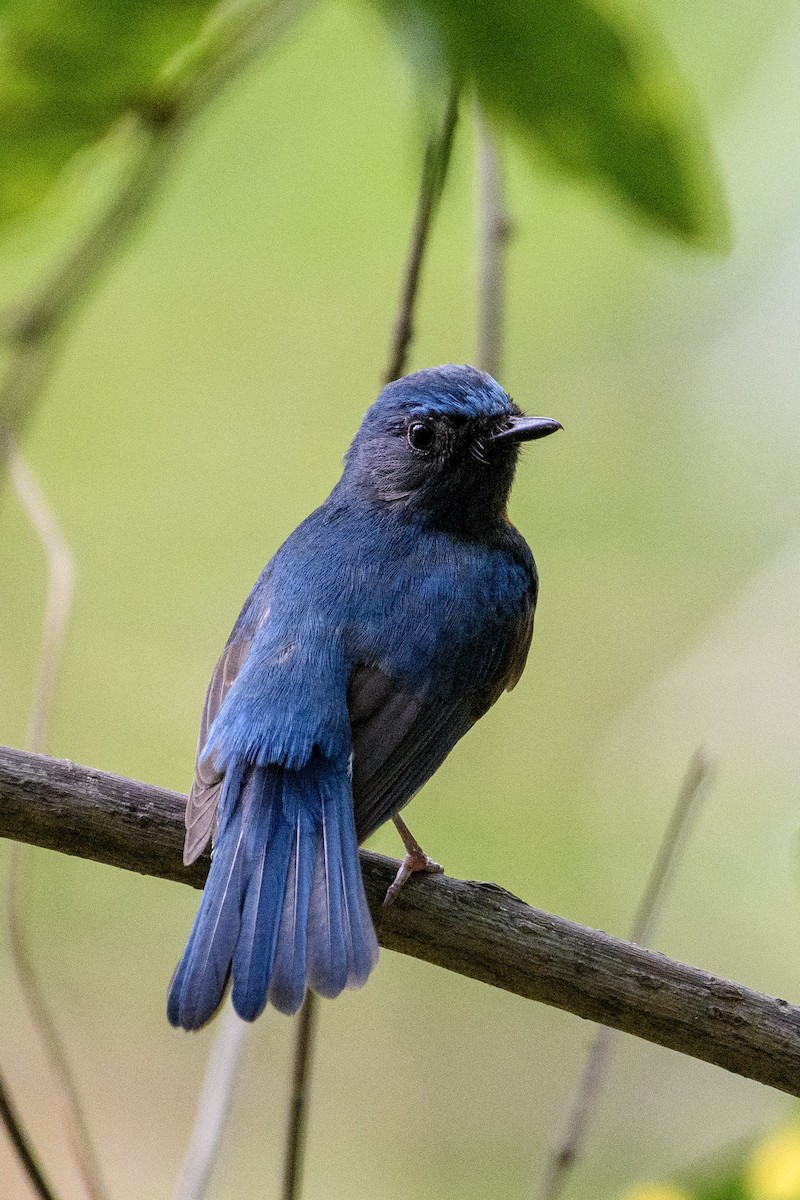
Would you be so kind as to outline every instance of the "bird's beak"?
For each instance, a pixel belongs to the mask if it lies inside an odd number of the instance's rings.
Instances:
[[[549,418],[520,416],[510,418],[502,429],[491,437],[490,442],[507,439],[519,442],[539,439],[562,429],[562,425],[556,420]]]

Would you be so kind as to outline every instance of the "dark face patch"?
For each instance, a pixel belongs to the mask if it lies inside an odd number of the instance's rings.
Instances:
[[[465,524],[481,527],[495,520],[504,508],[511,485],[518,452],[517,446],[510,442],[493,442],[492,437],[518,410],[511,404],[505,413],[469,418],[457,413],[447,414],[416,409],[403,418],[396,417],[385,423],[373,422],[358,435],[350,465],[357,480],[366,485],[380,502],[399,506],[430,523],[454,529]]]

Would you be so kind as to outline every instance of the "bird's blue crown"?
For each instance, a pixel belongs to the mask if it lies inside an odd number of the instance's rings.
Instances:
[[[489,418],[512,412],[512,401],[496,381],[488,374],[468,365],[447,364],[442,366],[424,369],[389,383],[374,402],[371,411],[377,417],[397,413],[407,414],[416,410],[430,414],[470,419]]]

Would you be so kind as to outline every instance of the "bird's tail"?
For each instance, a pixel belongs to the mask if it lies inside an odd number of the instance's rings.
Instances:
[[[298,1011],[308,987],[329,998],[346,988],[362,986],[378,959],[377,941],[364,894],[354,823],[349,772],[317,757],[300,770],[232,764],[227,771],[220,801],[219,831],[203,896],[188,942],[172,980],[168,998],[168,1018],[173,1025],[197,1030],[215,1013],[231,978],[233,1006],[242,1018],[253,1021],[269,1002],[287,1015]]]

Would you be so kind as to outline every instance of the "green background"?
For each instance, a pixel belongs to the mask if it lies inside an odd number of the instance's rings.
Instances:
[[[453,875],[494,880],[542,908],[624,935],[690,754],[701,744],[718,756],[718,781],[702,811],[655,938],[659,950],[791,1000],[800,985],[797,846],[800,713],[798,315],[800,296],[800,141],[797,137],[800,21],[795,5],[688,2],[650,7],[706,110],[730,199],[736,249],[727,259],[700,257],[642,227],[607,200],[509,150],[509,199],[518,226],[509,261],[508,353],[502,381],[525,411],[560,418],[566,432],[524,453],[511,513],[533,546],[543,580],[534,646],[524,679],[475,729],[407,811],[417,838]],[[333,1],[313,12],[274,56],[250,71],[196,127],[149,220],[76,321],[25,447],[77,557],[77,594],[48,746],[51,753],[185,791],[206,681],[239,607],[265,560],[337,479],[342,456],[382,374],[413,206],[419,157],[412,81],[374,15]],[[592,1028],[578,1020],[386,952],[367,989],[322,1005],[305,1192],[306,1197],[527,1197],[576,1081]],[[192,891],[37,852],[29,910],[32,942],[71,1052],[114,1198],[169,1196],[184,1151],[211,1034],[185,1037],[166,1027],[164,993],[197,903]],[[686,1164],[774,1121],[788,1102],[764,1088],[635,1040],[620,1038],[596,1126],[567,1195],[593,1198]],[[412,366],[471,359],[474,342],[473,128],[466,108],[425,276]],[[212,1196],[275,1195],[278,1186],[293,1025],[272,1012],[256,1024]],[[41,624],[45,576],[40,554],[7,488],[0,509],[0,737],[23,743]],[[79,1197],[50,1081],[3,954],[0,960],[2,1062],[66,1198]],[[99,173],[70,172],[58,194],[0,250],[0,300],[16,297],[94,202]],[[27,1195],[5,1144],[0,1144],[2,1194]],[[395,835],[383,829],[371,844],[396,855]]]

